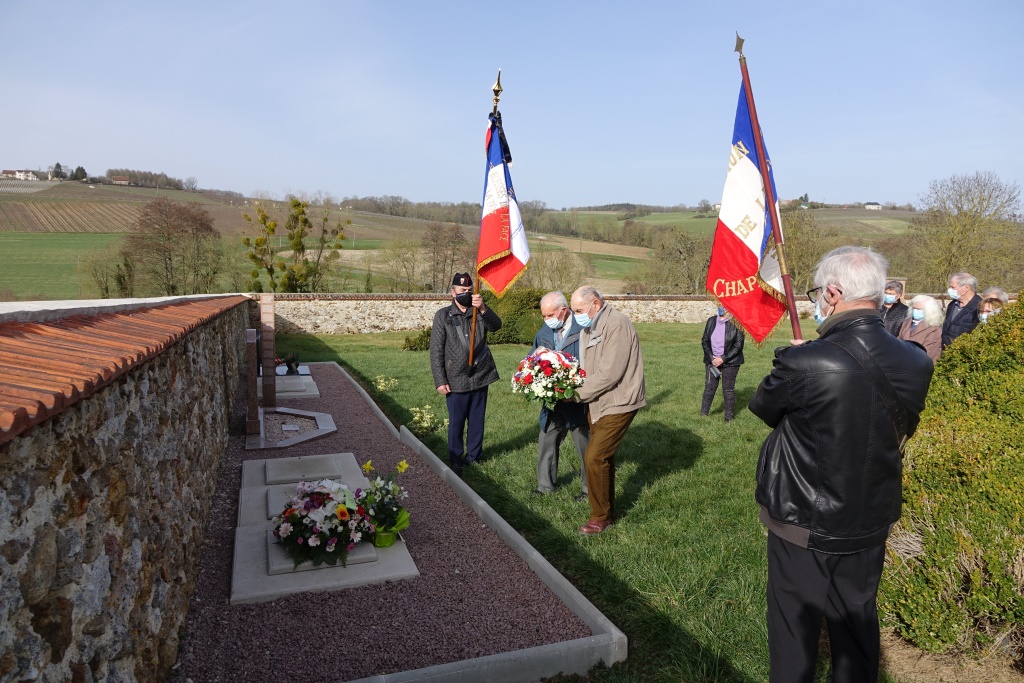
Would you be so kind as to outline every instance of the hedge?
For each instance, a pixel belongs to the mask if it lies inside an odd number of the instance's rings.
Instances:
[[[908,445],[904,468],[904,505],[902,518],[890,537],[879,602],[884,621],[920,648],[935,652],[953,651],[978,655],[995,647],[1011,652],[1024,640],[1024,306],[1012,305],[973,332],[960,337],[940,356],[918,432]]]

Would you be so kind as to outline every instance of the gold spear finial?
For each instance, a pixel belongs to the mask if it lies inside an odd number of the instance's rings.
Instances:
[[[734,51],[739,53],[742,58],[743,54],[742,48],[744,41],[739,35],[736,31],[736,43]]]
[[[493,100],[493,109],[492,114],[497,112],[500,95],[503,90],[501,86],[500,79],[501,70],[499,67],[497,79],[492,89],[494,95]]]

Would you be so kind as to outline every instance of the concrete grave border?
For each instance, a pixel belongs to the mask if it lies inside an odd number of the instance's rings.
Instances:
[[[338,430],[332,415],[325,413],[278,407],[273,408],[260,408],[259,413],[260,433],[246,435],[245,450],[254,450],[283,448],[323,437]],[[276,442],[267,442],[264,436],[263,419],[266,414],[284,414],[315,419],[317,423],[317,429],[291,438]]]
[[[411,447],[442,480],[513,550],[523,559],[544,583],[596,635],[552,644],[413,670],[363,678],[347,683],[477,683],[482,680],[491,683],[525,683],[559,675],[585,675],[600,663],[609,666],[626,659],[628,651],[627,637],[470,487],[404,426],[396,429],[365,390],[337,362],[317,362],[309,365],[334,365],[352,384],[377,416],[401,442]]]

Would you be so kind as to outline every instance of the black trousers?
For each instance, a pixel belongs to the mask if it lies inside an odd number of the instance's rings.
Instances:
[[[874,683],[878,680],[880,645],[876,597],[884,561],[885,545],[848,555],[832,555],[809,550],[790,543],[769,532],[767,545],[768,549],[767,625],[770,656],[770,682],[775,683],[813,682],[822,618],[827,622],[831,652],[833,683]]]
[[[734,418],[735,402],[735,387],[739,366],[720,366],[724,405],[724,418],[727,422]],[[705,387],[702,398],[701,415],[708,415],[719,384],[719,378],[714,376],[711,371],[711,367],[710,363],[706,367]]]
[[[450,393],[445,397],[449,416],[448,441],[448,452],[451,468],[458,472],[464,464],[475,462],[481,460],[488,386],[474,391],[455,393]],[[464,449],[463,436],[467,426],[469,426]]]

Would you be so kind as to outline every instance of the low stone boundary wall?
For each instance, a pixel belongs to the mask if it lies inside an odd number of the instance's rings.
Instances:
[[[435,311],[451,302],[447,294],[349,294],[296,295],[275,294],[275,323],[277,334],[341,334],[417,330],[431,325]],[[702,322],[715,313],[717,302],[712,297],[698,296],[648,296],[608,295],[607,299],[612,305],[627,314],[634,323],[653,323],[660,322],[693,323]],[[807,302],[801,302],[797,305],[802,315],[809,315],[814,306]]]
[[[226,445],[229,420],[244,357],[244,332],[250,315],[245,301],[192,331],[157,356],[0,447],[0,680],[125,681],[162,679],[177,660],[179,632],[193,591],[217,470]]]

